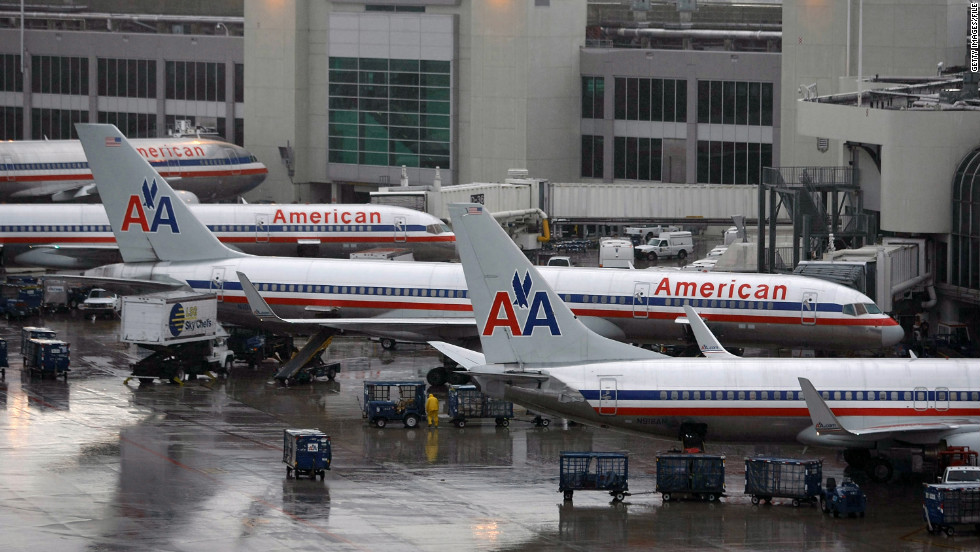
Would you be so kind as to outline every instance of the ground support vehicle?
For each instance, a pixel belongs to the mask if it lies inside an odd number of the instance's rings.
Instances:
[[[669,258],[676,257],[682,260],[694,251],[693,240],[691,232],[686,231],[662,232],[658,237],[654,237],[649,239],[646,244],[640,245],[635,247],[635,254],[638,259],[646,259],[651,261],[655,261],[659,258]]]
[[[216,295],[177,291],[124,297],[121,310],[120,341],[137,345],[141,359],[131,365],[132,371],[130,378],[138,378],[145,384],[156,378],[181,382],[186,377],[193,378],[200,374],[227,371],[234,361],[234,354],[227,348],[225,339],[227,334],[217,321]]]
[[[564,501],[571,501],[575,490],[599,490],[609,492],[615,502],[621,501],[630,494],[628,490],[628,458],[626,454],[610,452],[583,452],[561,451],[560,456],[559,492],[563,492]]]
[[[314,480],[318,475],[322,481],[325,476],[325,471],[330,469],[332,458],[332,450],[330,437],[317,429],[285,429],[283,435],[283,461],[287,466],[287,478],[291,477],[294,472],[297,478],[304,474]]]
[[[5,370],[9,367],[7,355],[7,341],[0,337],[0,379],[5,379]]]
[[[725,495],[725,456],[700,453],[677,453],[659,454],[656,460],[657,470],[656,491],[661,493],[664,503],[684,496],[712,502]]]
[[[55,378],[62,377],[66,380],[70,369],[70,347],[68,343],[57,339],[32,338],[28,340],[27,354],[24,355],[24,368],[29,370],[31,376],[37,376],[44,378],[50,375]]]
[[[332,341],[332,330],[323,327],[315,333],[300,350],[292,353],[282,363],[275,376],[276,380],[286,385],[293,383],[309,383],[318,377],[326,376],[329,380],[334,380],[342,365],[338,362],[326,364],[322,358],[323,353],[330,345]]]
[[[29,316],[30,312],[26,302],[18,298],[5,298],[0,305],[4,316],[8,321],[13,320],[20,320]]]
[[[761,500],[769,504],[773,498],[790,498],[794,507],[803,503],[816,504],[821,494],[822,460],[804,460],[769,457],[745,458],[745,494],[752,495],[752,503],[757,505]]]
[[[933,533],[943,532],[951,537],[956,531],[955,526],[972,524],[980,532],[980,485],[974,484],[926,484],[924,490],[923,510],[928,532]]]
[[[384,428],[389,421],[397,420],[403,422],[406,428],[416,428],[425,415],[426,385],[423,381],[364,381],[364,397],[362,417],[379,428]]]
[[[821,506],[824,513],[830,513],[835,517],[855,515],[864,518],[866,506],[866,495],[850,478],[845,478],[841,484],[837,486],[835,478],[827,478],[826,485],[820,495]]]
[[[228,340],[228,345],[234,354],[235,360],[247,362],[249,368],[253,368],[267,358],[275,358],[283,362],[290,358],[295,350],[293,338],[289,336],[283,336],[265,332],[258,332],[245,328],[232,328]]]
[[[84,301],[88,294],[88,290],[70,287],[63,279],[44,278],[43,283],[43,309],[48,312],[57,312],[74,310]]]
[[[460,428],[465,427],[468,419],[481,418],[493,418],[497,427],[508,427],[513,416],[513,403],[487,396],[473,385],[451,385],[448,389],[448,413],[453,424]]]
[[[118,295],[101,288],[93,288],[89,292],[88,297],[77,307],[87,315],[105,315],[111,318],[121,310],[121,301]]]
[[[43,291],[34,278],[8,278],[7,282],[2,285],[2,293],[0,293],[0,313],[4,314],[7,320],[22,319],[32,315],[39,314],[42,307]]]

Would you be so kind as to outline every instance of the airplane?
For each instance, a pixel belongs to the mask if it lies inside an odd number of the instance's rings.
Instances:
[[[135,138],[130,141],[134,148],[177,188],[191,193],[201,200],[210,201],[233,198],[257,187],[267,177],[268,169],[245,149],[232,143],[210,138],[169,137],[165,138]],[[88,201],[97,200],[93,178],[79,140],[32,140],[28,141],[0,141],[0,201],[7,202],[56,201]]]
[[[815,358],[739,358],[724,349],[697,314],[702,308],[689,299],[682,305],[705,357],[659,359],[648,351],[602,337],[581,323],[550,284],[478,204],[452,204],[450,214],[482,345],[482,354],[444,341],[429,343],[461,364],[485,393],[517,403],[533,411],[605,427],[675,438],[701,446],[708,437],[717,442],[793,442],[843,449],[847,463],[864,467],[875,480],[889,480],[894,470],[887,450],[894,447],[911,448],[928,455],[943,447],[966,446],[980,450],[980,376],[976,359]]]
[[[88,282],[122,293],[186,288],[218,295],[218,317],[224,323],[295,333],[313,333],[323,329],[411,341],[439,340],[465,343],[478,337],[461,265],[449,263],[408,263],[252,256],[227,248],[195,218],[186,204],[173,198],[173,191],[162,177],[133,150],[112,125],[80,124],[76,125],[97,182],[124,262],[92,268],[82,274]],[[693,294],[710,316],[709,324],[732,339],[763,345],[875,348],[897,344],[904,332],[894,320],[878,311],[869,297],[834,283],[804,277],[748,274],[692,273],[566,268],[553,268],[543,273],[591,328],[619,340],[655,343],[686,337],[682,301]],[[263,320],[256,319],[247,302],[242,284],[235,276],[240,272],[248,276],[273,308]],[[447,379],[450,374],[442,367],[432,369],[430,383]],[[862,314],[844,314],[844,306],[862,305]],[[122,146],[107,147],[104,141],[121,138]]]
[[[448,226],[435,216],[403,207],[367,204],[355,205],[329,204],[318,205],[232,204],[191,204],[190,209],[223,243],[244,252],[259,255],[348,258],[351,253],[367,249],[384,247],[410,250],[416,260],[447,261],[455,257],[454,237]],[[80,270],[121,261],[104,207],[97,204],[74,204],[42,205],[0,204],[0,264],[7,268],[21,266]]]

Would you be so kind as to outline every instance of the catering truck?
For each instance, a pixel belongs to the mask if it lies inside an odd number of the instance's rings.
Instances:
[[[156,378],[178,382],[212,372],[226,372],[234,360],[234,353],[228,349],[226,342],[227,334],[217,321],[217,300],[214,294],[176,291],[134,296],[127,296],[122,299],[120,341],[136,345],[141,360],[131,365],[132,377],[139,378],[142,383],[147,383]]]

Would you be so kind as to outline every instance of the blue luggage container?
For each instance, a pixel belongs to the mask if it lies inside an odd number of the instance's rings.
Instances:
[[[497,427],[509,427],[509,421],[513,416],[513,402],[492,398],[482,393],[473,385],[450,385],[448,391],[448,413],[453,424],[462,429],[466,425],[467,419],[480,418],[493,418]]]
[[[758,505],[761,500],[770,503],[774,497],[791,498],[793,506],[798,506],[802,503],[816,504],[822,494],[822,460],[805,460],[770,457],[745,458],[745,494],[752,495],[752,504]]]
[[[947,536],[955,535],[955,525],[973,525],[980,530],[980,485],[974,484],[926,484],[924,490],[923,510],[928,532],[933,533],[945,532]]]
[[[34,338],[28,341],[29,356],[24,356],[24,368],[29,369],[31,376],[37,375],[43,378],[50,375],[56,378],[60,376],[67,380],[67,376],[70,369],[70,344],[61,340]]]
[[[622,501],[628,494],[628,458],[626,454],[609,452],[571,452],[561,451],[560,456],[560,471],[559,492],[564,492],[564,500],[571,501],[575,490],[599,490],[608,491],[615,502]]]
[[[332,458],[332,450],[330,437],[316,429],[284,429],[283,462],[287,464],[287,478],[291,477],[294,471],[298,479],[302,474],[314,479],[319,476],[322,482],[325,476],[325,471],[330,469]]]
[[[691,497],[712,502],[725,495],[725,456],[698,453],[666,453],[657,456],[657,476],[656,491],[661,493],[664,503],[680,497]]]

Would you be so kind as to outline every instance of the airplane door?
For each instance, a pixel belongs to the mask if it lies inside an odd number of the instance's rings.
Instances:
[[[225,280],[225,267],[213,267],[212,269],[209,287],[209,290],[217,296],[217,302],[223,302],[223,288]]]
[[[913,391],[913,406],[915,410],[920,411],[928,410],[930,406],[929,395],[927,388],[923,387],[916,387]]]
[[[267,243],[270,239],[270,228],[269,226],[268,215],[264,214],[256,214],[255,231],[255,237],[256,243]]]
[[[228,148],[224,148],[224,154],[226,163],[229,167],[233,175],[241,175],[241,166],[238,162],[237,156],[233,149]]]
[[[398,243],[407,242],[407,220],[405,216],[396,216],[394,219],[394,241]]]
[[[650,300],[649,296],[650,290],[650,283],[646,282],[637,282],[634,284],[633,299],[633,318],[648,318],[649,306]]]
[[[816,291],[804,291],[801,306],[801,321],[803,325],[815,325],[817,317],[818,295]]]
[[[601,415],[607,415],[611,416],[616,414],[617,410],[617,401],[618,397],[617,380],[613,377],[600,377],[599,382],[599,408],[598,413]]]

